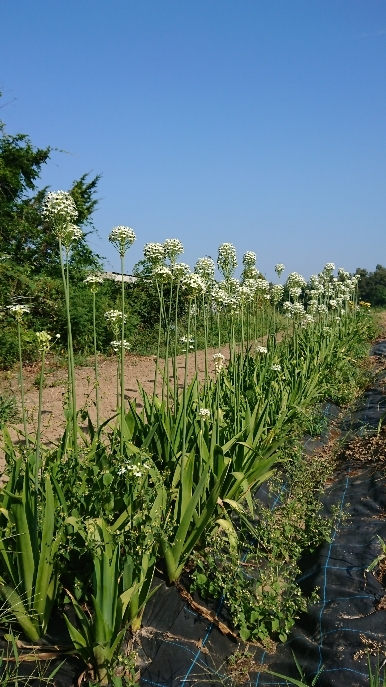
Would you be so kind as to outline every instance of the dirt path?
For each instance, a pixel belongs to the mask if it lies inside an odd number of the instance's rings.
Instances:
[[[45,387],[43,391],[42,438],[44,443],[49,444],[58,440],[62,434],[65,426],[63,407],[67,385],[67,369],[61,368],[45,374]],[[125,361],[125,395],[127,399],[137,399],[137,407],[142,407],[138,385],[138,381],[148,394],[153,394],[156,362],[154,357],[146,357],[127,355]],[[99,362],[100,417],[102,422],[115,414],[117,405],[117,363],[115,358],[101,358]],[[76,384],[77,408],[88,410],[93,421],[96,421],[94,374],[93,362],[90,358],[90,366],[75,368]],[[33,436],[36,431],[39,394],[37,380],[40,371],[38,366],[25,367],[24,374],[25,398],[28,417],[28,430]],[[17,369],[10,372],[0,374],[0,389],[14,393],[19,400],[20,396]],[[177,359],[177,369],[180,389],[183,385],[186,355],[179,355]],[[203,379],[205,370],[205,351],[197,351],[197,366],[199,378]],[[189,353],[188,368],[188,380],[192,379],[196,370],[195,355],[194,351]],[[211,374],[214,374],[213,355],[219,349],[210,349],[208,353],[208,368]],[[221,347],[221,353],[229,360],[229,347]],[[161,393],[161,375],[158,374],[157,393]],[[170,359],[169,368],[169,378],[173,379],[172,363]],[[22,424],[15,425],[15,430],[22,430]],[[159,367],[163,368],[164,360]]]

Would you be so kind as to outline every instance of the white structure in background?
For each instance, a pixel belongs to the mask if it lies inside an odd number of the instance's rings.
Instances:
[[[101,275],[103,279],[108,279],[120,282],[122,281],[122,277],[121,273],[115,272],[106,272]],[[123,275],[123,281],[129,283],[134,283],[137,279],[138,278],[132,275]]]

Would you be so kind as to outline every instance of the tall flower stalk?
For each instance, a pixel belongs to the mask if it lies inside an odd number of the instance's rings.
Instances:
[[[58,240],[61,269],[65,298],[67,318],[68,364],[68,398],[73,437],[73,447],[75,454],[77,451],[77,411],[74,358],[70,311],[69,278],[69,254],[74,243],[83,237],[83,231],[74,224],[78,216],[78,212],[72,196],[66,191],[48,192],[43,203],[43,219],[52,229]]]
[[[121,395],[120,402],[120,449],[121,457],[123,454],[123,443],[124,445],[123,433],[125,409],[125,397],[124,393],[125,387],[124,362],[125,346],[124,331],[125,333],[125,300],[124,277],[124,258],[127,251],[136,239],[135,231],[131,228],[126,226],[118,226],[113,228],[109,236],[109,241],[115,246],[119,253],[121,266],[121,305],[122,311],[121,334],[121,343],[120,362],[121,366],[120,375],[120,391]]]
[[[15,317],[17,322],[18,342],[19,364],[19,382],[22,404],[22,415],[24,431],[25,441],[27,448],[29,444],[28,433],[27,420],[25,402],[24,384],[23,373],[22,355],[21,332],[21,323],[23,315],[30,312],[28,307],[22,304],[15,304],[17,305],[7,306],[10,311]]]
[[[96,294],[98,290],[98,286],[103,283],[103,277],[99,274],[90,274],[85,278],[84,282],[90,287],[93,299],[93,333],[94,355],[94,372],[95,378],[96,410],[96,425],[99,429],[100,421],[99,387],[98,362],[97,342],[96,331]]]

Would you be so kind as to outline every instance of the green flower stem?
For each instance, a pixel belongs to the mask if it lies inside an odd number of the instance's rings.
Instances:
[[[96,401],[96,423],[98,429],[99,427],[100,420],[99,413],[99,390],[98,367],[97,347],[96,328],[96,294],[94,289],[93,292],[93,327],[94,349],[94,369],[95,379]]]
[[[152,408],[152,413],[151,420],[152,422],[155,403],[156,393],[158,377],[158,372],[160,356],[160,347],[162,326],[163,314],[163,285],[161,282],[161,289],[159,288],[157,280],[156,282],[159,299],[160,304],[159,319],[159,327],[157,348],[157,352],[154,383],[153,393]]]
[[[44,378],[45,356],[46,352],[44,346],[41,351],[41,366],[39,388],[38,418],[37,426],[36,443],[36,451],[35,474],[35,494],[37,495],[38,491],[39,481],[39,468],[41,457],[41,428],[42,406],[42,401]]]
[[[177,359],[178,331],[178,308],[179,286],[179,280],[177,283],[176,295],[175,314],[175,324],[174,322],[175,327],[174,348],[173,366],[174,384],[174,412],[176,413],[177,408],[178,392],[178,375],[176,357]]]
[[[183,427],[182,446],[181,469],[181,479],[183,479],[186,461],[185,450],[186,452],[186,442],[187,420],[187,377],[188,367],[189,347],[188,342],[186,348],[185,361],[184,381],[183,396]],[[191,297],[188,300],[188,314],[187,335],[187,339],[189,343],[190,336],[191,305]]]
[[[125,348],[124,347],[125,302],[124,277],[124,254],[121,253],[121,304],[122,315],[121,332],[121,357],[120,364],[121,362],[120,377],[120,389],[121,393],[120,404],[120,453],[123,457],[123,450],[124,442],[123,431],[125,411],[125,398],[124,394],[125,390],[124,359]]]
[[[21,332],[20,321],[17,317],[18,341],[19,356],[20,378],[19,382],[21,394],[22,404],[22,414],[24,429],[25,441],[27,449],[29,444],[28,440],[28,436],[27,423],[25,403],[24,384],[23,375],[22,354],[21,339]]]
[[[77,427],[76,404],[76,399],[75,376],[73,350],[72,334],[70,312],[69,287],[68,251],[66,251],[66,271],[63,260],[63,252],[61,239],[59,237],[59,249],[61,268],[65,298],[67,318],[68,340],[68,374],[69,396],[70,413],[71,417],[73,432],[73,445],[74,453],[77,454]]]

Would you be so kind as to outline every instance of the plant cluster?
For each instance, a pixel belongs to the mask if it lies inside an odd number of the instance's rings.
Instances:
[[[17,326],[21,400],[25,445],[15,446],[6,427],[3,431],[8,483],[0,492],[0,594],[29,641],[40,643],[47,630],[53,606],[71,602],[77,620],[64,616],[76,652],[86,663],[89,679],[102,685],[126,683],[131,677],[119,657],[125,632],[139,629],[145,604],[156,589],[152,585],[156,561],[161,559],[168,583],[176,583],[193,555],[207,575],[208,593],[224,593],[242,637],[256,639],[285,638],[296,614],[307,605],[294,581],[299,553],[328,534],[328,527],[319,514],[314,496],[320,487],[322,466],[311,470],[299,457],[288,463],[286,449],[310,408],[330,396],[332,368],[345,370],[358,350],[364,351],[371,324],[367,309],[357,306],[357,282],[343,271],[335,278],[331,263],[308,284],[294,272],[287,280],[289,326],[281,341],[277,341],[278,301],[271,286],[257,271],[253,252],[245,254],[242,280],[233,278],[238,256],[232,243],[221,245],[217,263],[225,279],[215,281],[213,260],[202,258],[193,272],[177,259],[184,249],[178,238],[145,246],[146,278],[158,305],[156,376],[152,395],[140,388],[141,408],[125,399],[125,357],[129,341],[123,261],[136,236],[130,227],[116,226],[109,235],[121,258],[120,299],[104,313],[117,365],[117,415],[104,423],[99,419],[97,313],[101,282],[98,273],[86,281],[92,300],[96,425],[88,418],[88,433],[80,429],[76,395],[70,262],[82,234],[74,224],[78,211],[68,193],[50,193],[43,202],[44,218],[56,238],[64,299],[68,369],[64,435],[55,450],[45,448],[41,435],[42,393],[46,356],[57,339],[44,329],[33,333],[41,361],[37,434],[30,436],[23,393],[23,320],[29,316],[26,307],[10,310]],[[273,511],[255,507],[252,496],[259,485],[269,480],[282,462],[287,464],[285,496]],[[204,381],[199,381],[197,363],[197,334],[201,327],[205,361]],[[176,363],[183,337],[185,368],[180,380]],[[219,352],[209,354],[209,331],[215,332]],[[189,359],[196,361],[196,375],[188,379]],[[229,344],[229,363],[219,348]],[[163,382],[160,395],[156,394],[158,381]]]

